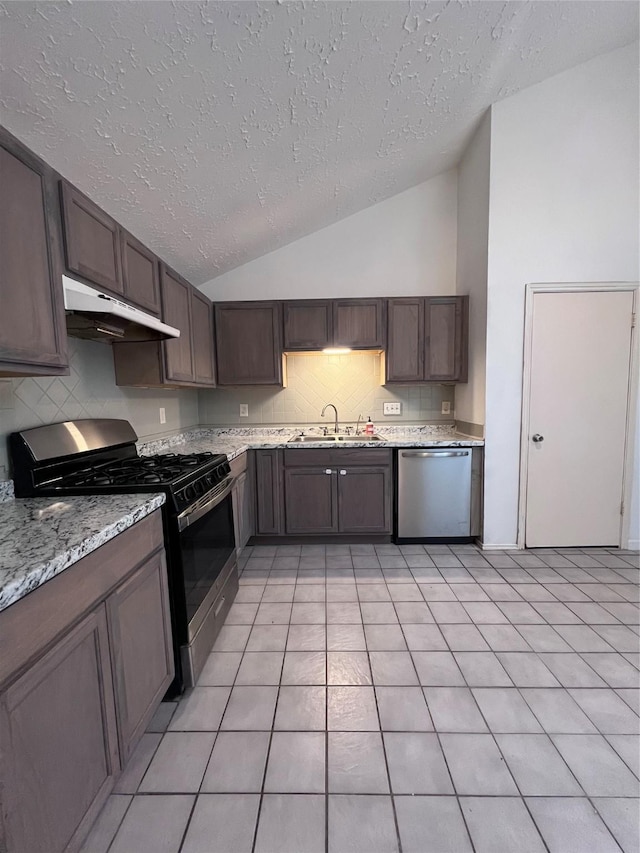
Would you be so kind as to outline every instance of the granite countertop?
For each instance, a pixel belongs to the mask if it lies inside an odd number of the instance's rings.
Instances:
[[[0,505],[0,611],[12,604],[160,507],[165,501],[165,494],[93,496],[4,500]]]
[[[450,426],[408,427],[395,427],[381,429],[377,432],[385,441],[368,441],[364,434],[359,441],[352,440],[343,442],[317,442],[291,443],[291,439],[303,432],[307,436],[322,435],[321,427],[300,427],[248,428],[202,428],[165,440],[161,439],[139,445],[139,453],[148,455],[167,452],[192,453],[211,451],[226,454],[230,461],[250,449],[264,448],[268,449],[279,448],[296,449],[323,448],[327,449],[344,448],[385,448],[454,446],[465,447],[484,446],[484,440],[454,432]]]

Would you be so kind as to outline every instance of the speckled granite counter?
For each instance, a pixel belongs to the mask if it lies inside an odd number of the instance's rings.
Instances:
[[[147,495],[121,495],[88,497],[44,498],[11,500],[0,502],[0,610],[4,609],[160,507],[165,501],[164,494]]]
[[[248,428],[198,428],[182,434],[139,445],[139,452],[147,455],[170,452],[181,453],[193,453],[210,451],[227,454],[230,461],[249,449],[266,448],[284,448],[290,449],[305,448],[385,448],[455,446],[464,447],[484,446],[484,440],[453,432],[450,426],[430,426],[423,427],[393,427],[382,429],[377,432],[385,441],[367,441],[366,436],[362,436],[362,440],[343,442],[317,442],[291,443],[291,439],[303,432],[307,436],[321,435],[321,429],[317,427],[304,428],[300,427]]]

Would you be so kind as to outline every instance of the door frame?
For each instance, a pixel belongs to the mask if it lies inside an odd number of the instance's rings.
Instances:
[[[602,292],[633,292],[633,322],[631,332],[631,347],[624,449],[622,493],[621,498],[623,504],[618,545],[622,548],[629,547],[630,508],[632,495],[634,443],[638,397],[639,356],[637,320],[640,291],[640,282],[590,282],[586,283],[530,283],[525,286],[525,303],[523,369],[520,458],[519,497],[517,544],[518,549],[525,549],[528,475],[528,457],[533,331],[533,307],[535,295],[539,293]]]

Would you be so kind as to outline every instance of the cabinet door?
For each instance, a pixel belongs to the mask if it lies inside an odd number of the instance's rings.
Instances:
[[[384,348],[384,303],[382,299],[354,299],[352,300],[336,300],[333,304],[333,342],[335,346],[341,346],[357,348]]]
[[[305,300],[285,302],[283,306],[284,350],[321,349],[332,345],[332,303],[328,301]]]
[[[253,508],[251,482],[246,471],[237,476],[232,493],[235,537],[236,548],[238,552],[245,546],[250,538],[253,534]]]
[[[215,306],[216,351],[218,385],[282,385],[281,307],[279,303],[269,302],[245,302],[241,303],[220,303]]]
[[[335,490],[335,468],[287,468],[284,475],[285,501],[285,530],[287,534],[294,535],[331,533],[337,530]]]
[[[209,299],[197,289],[191,287],[191,311],[193,346],[193,355],[195,379],[197,383],[213,387],[215,386],[214,353],[213,306]]]
[[[120,748],[123,762],[127,759],[172,680],[174,673],[174,664],[164,552],[159,552],[136,571],[107,601],[107,612],[112,655]]]
[[[414,298],[387,299],[387,311],[388,333],[386,360],[386,381],[406,383],[422,381],[424,377],[424,298]]]
[[[98,286],[118,294],[123,295],[119,238],[117,223],[89,199],[74,187],[63,181],[61,185],[67,269],[79,274]]]
[[[256,534],[279,535],[282,531],[282,463],[280,450],[255,450],[256,478]]]
[[[164,322],[180,330],[180,338],[164,341],[165,376],[168,382],[175,381],[194,382],[193,357],[191,335],[191,286],[163,264],[161,264],[161,275],[162,317]]]
[[[6,849],[12,853],[57,853],[81,838],[95,818],[110,790],[119,767],[114,702],[112,687],[105,610],[103,605],[82,621],[5,691],[0,703],[0,785]]]
[[[53,172],[9,135],[0,132],[0,186],[2,190],[2,203],[0,207],[0,333],[0,375],[67,374],[67,343],[62,286],[62,252],[56,179]]]
[[[158,315],[160,311],[159,264],[157,257],[130,234],[121,229],[120,234],[122,268],[124,292],[126,299],[153,314]]]
[[[338,468],[337,481],[338,521],[339,532],[356,534],[375,533],[385,534],[391,532],[391,467],[350,467],[348,468]]]
[[[429,381],[458,382],[467,381],[468,321],[468,296],[452,296],[450,297],[428,297],[425,301],[425,357],[424,380]]]

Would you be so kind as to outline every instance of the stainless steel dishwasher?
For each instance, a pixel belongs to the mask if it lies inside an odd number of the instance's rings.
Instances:
[[[459,538],[471,536],[471,507],[472,449],[461,447],[437,447],[425,449],[399,449],[397,471],[397,539]]]

